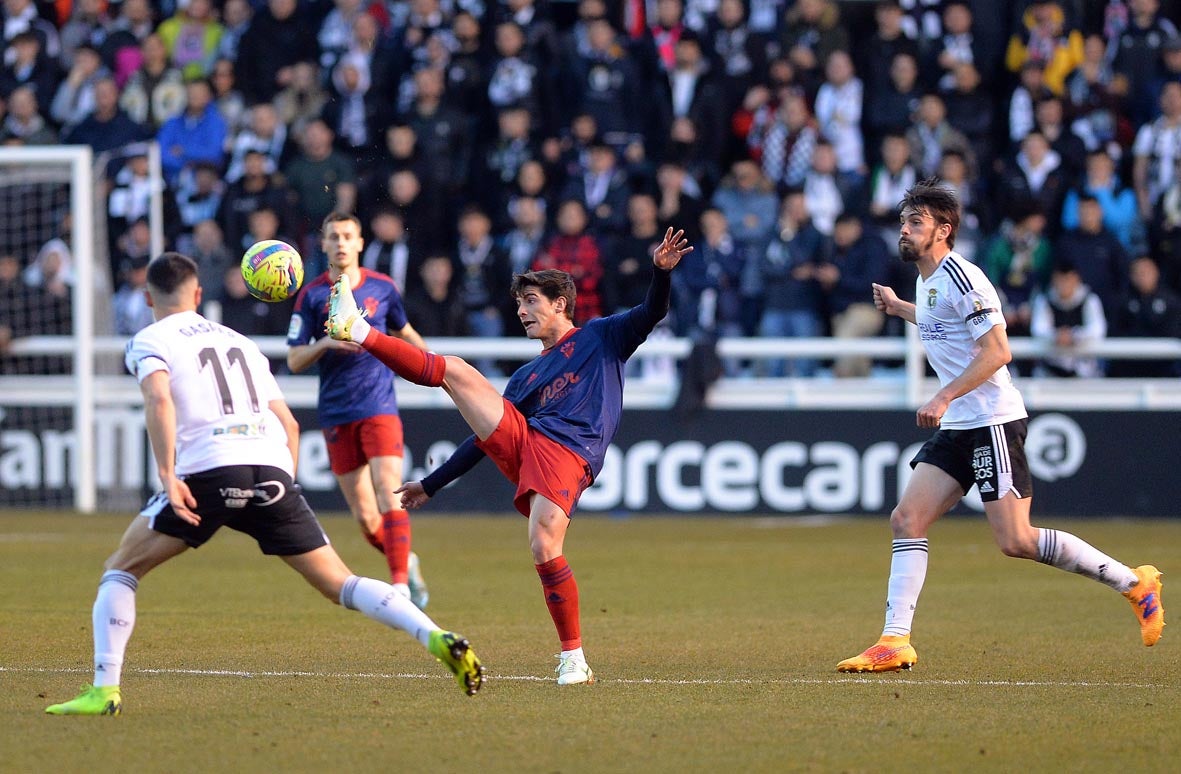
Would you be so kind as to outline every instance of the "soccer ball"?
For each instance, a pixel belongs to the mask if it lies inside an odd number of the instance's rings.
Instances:
[[[241,263],[241,270],[249,293],[256,298],[266,302],[281,302],[295,294],[302,284],[304,273],[301,255],[290,244],[277,240],[265,240],[256,243],[246,250]]]

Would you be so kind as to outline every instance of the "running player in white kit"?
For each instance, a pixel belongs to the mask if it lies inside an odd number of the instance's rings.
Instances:
[[[1144,645],[1155,645],[1164,625],[1160,572],[1149,564],[1131,570],[1070,533],[1030,525],[1032,482],[1024,452],[1027,412],[1006,368],[1011,356],[998,294],[983,272],[952,249],[959,223],[959,205],[953,192],[932,179],[916,184],[901,202],[900,254],[903,261],[914,263],[919,271],[914,305],[903,301],[888,286],[872,285],[875,307],[918,326],[927,358],[940,379],[941,389],[917,411],[917,425],[937,430],[911,462],[914,471],[890,519],[894,540],[884,629],[878,642],[860,654],[837,664],[840,672],[880,672],[911,668],[918,660],[910,639],[912,620],[927,569],[929,527],[976,485],[995,539],[1004,555],[1038,561],[1097,580],[1124,594],[1135,609]]]
[[[156,322],[139,332],[128,344],[125,362],[140,384],[145,404],[146,424],[163,490],[152,498],[124,534],[119,547],[106,562],[93,609],[95,660],[94,683],[75,699],[48,707],[46,713],[58,715],[119,715],[122,708],[120,684],[125,650],[136,620],[135,596],[139,580],[155,567],[190,548],[201,547],[222,525],[252,536],[264,554],[279,556],[331,601],[410,634],[451,670],[462,689],[471,696],[482,686],[483,668],[464,638],[442,629],[391,584],[353,575],[334,550],[294,481],[299,442],[298,427],[260,350],[250,339],[197,313],[201,298],[195,262],[180,253],[165,253],[148,264],[148,297]]]

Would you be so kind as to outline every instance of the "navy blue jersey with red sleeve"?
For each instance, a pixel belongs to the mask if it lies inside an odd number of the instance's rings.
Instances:
[[[657,313],[645,303],[625,312],[590,321],[585,326],[571,330],[552,347],[516,371],[506,385],[504,396],[525,416],[532,427],[576,453],[586,461],[596,478],[602,468],[607,448],[615,436],[622,415],[625,362],[645,340],[668,307]]]
[[[318,420],[323,427],[335,426],[379,415],[394,415],[398,414],[393,372],[367,352],[352,353],[334,349],[326,352],[318,361],[320,383],[318,405]],[[378,331],[399,331],[408,323],[401,296],[392,277],[362,268],[361,280],[353,290],[359,308],[366,310],[366,318]],[[287,337],[287,346],[307,345],[326,335],[324,330],[332,284],[325,272],[307,283],[297,297]]]
[[[626,362],[668,312],[671,286],[669,271],[655,268],[645,301],[630,310],[589,322],[584,327],[571,330],[554,346],[517,370],[510,379],[503,394],[526,418],[531,427],[571,450],[589,464],[593,477],[597,477],[603,466],[606,452],[618,428],[622,414],[624,371]],[[429,497],[469,470],[486,455],[475,444],[475,436],[469,436],[443,464],[422,480],[423,489]]]

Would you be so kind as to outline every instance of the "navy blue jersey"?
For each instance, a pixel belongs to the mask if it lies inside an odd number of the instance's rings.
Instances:
[[[318,419],[322,427],[335,426],[378,415],[394,415],[398,414],[393,372],[367,352],[352,353],[329,349],[318,361],[320,383],[318,405]],[[359,308],[366,310],[366,320],[379,331],[399,331],[408,323],[400,294],[392,277],[373,271],[361,268],[361,282],[352,290]],[[332,284],[326,272],[306,284],[297,297],[287,337],[288,346],[308,345],[323,336]]]
[[[594,477],[601,471],[606,452],[618,428],[622,412],[625,363],[668,311],[670,272],[656,270],[645,301],[632,309],[608,317],[592,320],[583,327],[571,330],[557,344],[517,370],[506,385],[504,395],[526,418],[531,427],[572,451],[588,463]],[[428,496],[468,470],[485,455],[475,446],[473,435],[461,445],[448,461],[422,481]]]

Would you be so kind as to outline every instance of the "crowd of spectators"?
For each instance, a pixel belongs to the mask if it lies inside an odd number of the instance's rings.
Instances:
[[[80,143],[117,154],[109,175],[108,220],[118,333],[130,334],[149,318],[138,299],[150,243],[147,221],[152,184],[141,142],[158,141],[166,185],[167,245],[198,258],[207,295],[223,319],[251,334],[283,334],[288,310],[251,301],[233,270],[244,248],[258,239],[284,238],[301,248],[311,275],[325,267],[316,239],[319,223],[333,209],[357,212],[366,230],[365,265],[392,275],[403,290],[414,326],[426,336],[515,334],[519,329],[506,290],[512,272],[551,266],[572,272],[578,287],[577,323],[639,302],[647,285],[651,251],[668,225],[685,228],[697,248],[675,275],[672,333],[693,336],[867,336],[897,333],[870,304],[869,282],[889,282],[902,294],[913,293],[913,273],[897,260],[897,201],[913,182],[936,174],[960,194],[964,216],[955,249],[984,268],[1003,293],[1011,334],[1046,337],[1062,345],[1102,336],[1177,336],[1181,334],[1181,43],[1171,0],[878,0],[121,0],[3,0],[0,140],[7,144]],[[1038,365],[1057,375],[1176,374],[1173,362],[1128,367],[1063,356]],[[754,369],[770,375],[815,374],[817,361],[768,362]],[[866,375],[871,361],[842,358],[831,365],[836,376]],[[17,275],[35,256],[17,256]]]

